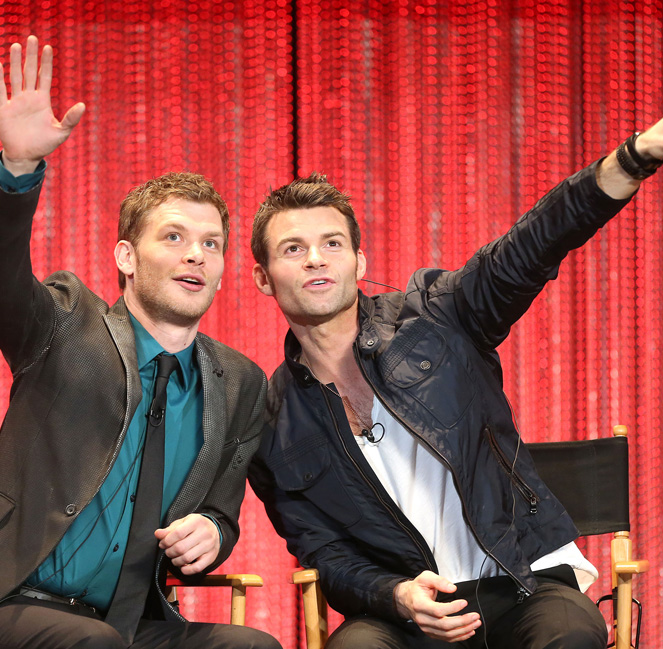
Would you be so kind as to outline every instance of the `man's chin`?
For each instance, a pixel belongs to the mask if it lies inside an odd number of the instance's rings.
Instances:
[[[191,304],[187,305],[169,303],[151,302],[147,304],[143,304],[144,308],[153,320],[169,324],[175,326],[189,328],[198,325],[201,319],[210,307],[214,296],[204,304],[196,305]]]
[[[300,311],[299,313],[286,315],[286,319],[295,324],[302,326],[315,326],[327,323],[339,316],[339,310],[322,307],[312,308]]]

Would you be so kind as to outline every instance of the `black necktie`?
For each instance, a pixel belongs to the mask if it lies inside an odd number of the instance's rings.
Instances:
[[[157,376],[154,389],[154,396],[149,411],[144,450],[128,540],[117,587],[105,621],[116,629],[128,644],[132,644],[138,623],[143,613],[146,599],[154,575],[158,544],[153,532],[160,526],[163,484],[166,392],[169,377],[178,364],[176,357],[162,353],[157,356]]]

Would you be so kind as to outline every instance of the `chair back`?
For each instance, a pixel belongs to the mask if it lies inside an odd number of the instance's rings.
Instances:
[[[593,535],[621,531],[630,531],[628,499],[628,442],[625,436],[609,438],[566,442],[534,443],[526,445],[532,456],[538,472],[542,479],[564,506],[582,535]]]

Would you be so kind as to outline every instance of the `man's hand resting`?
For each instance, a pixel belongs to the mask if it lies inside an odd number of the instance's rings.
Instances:
[[[456,590],[456,586],[444,578],[430,571],[425,571],[413,580],[399,583],[394,590],[394,597],[398,612],[403,618],[413,620],[426,635],[448,642],[456,642],[466,640],[474,635],[476,629],[481,625],[480,616],[476,612],[458,615],[467,605],[467,601],[461,599],[445,603],[436,602],[437,592],[452,593]]]
[[[159,541],[159,547],[164,550],[174,566],[180,569],[184,575],[191,575],[199,573],[211,564],[217,557],[220,547],[220,534],[215,524],[208,518],[199,514],[191,514],[183,518],[174,521],[166,528],[156,530],[155,535]]]

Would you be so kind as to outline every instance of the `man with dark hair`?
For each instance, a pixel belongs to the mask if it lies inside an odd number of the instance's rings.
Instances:
[[[4,234],[0,258],[7,282],[0,294],[0,346],[14,377],[9,407],[0,434],[0,640],[1,648],[91,649],[132,647],[279,648],[278,641],[261,631],[228,625],[187,623],[163,593],[167,569],[192,582],[221,564],[230,554],[239,534],[238,515],[244,493],[247,465],[259,442],[266,386],[263,372],[243,355],[198,332],[199,323],[220,287],[228,238],[228,210],[210,182],[192,173],[165,174],[131,191],[124,202],[115,257],[124,294],[111,308],[70,272],[59,271],[40,283],[32,274],[30,255],[31,224],[45,170],[44,158],[65,141],[84,113],[84,104],[75,104],[59,123],[51,113],[52,50],[46,45],[38,72],[38,39],[29,37],[23,74],[21,45],[13,44],[10,53],[11,100],[0,83],[0,137],[3,147],[0,169],[0,217]]]
[[[274,297],[291,327],[285,339],[285,360],[270,380],[267,429],[248,476],[275,526],[303,567],[318,568],[322,589],[332,607],[346,616],[346,621],[330,638],[326,649],[441,648],[454,643],[474,649],[604,649],[607,628],[595,605],[582,592],[598,575],[573,542],[578,533],[567,513],[540,479],[518,433],[502,385],[502,374],[496,349],[547,282],[555,278],[566,253],[583,244],[627,203],[642,181],[663,163],[663,120],[641,135],[628,138],[616,151],[559,184],[499,239],[483,247],[460,270],[419,269],[404,290],[368,298],[357,290],[357,281],[365,275],[366,263],[347,197],[317,174],[282,187],[267,197],[256,217],[252,242],[255,284],[263,294]]]

